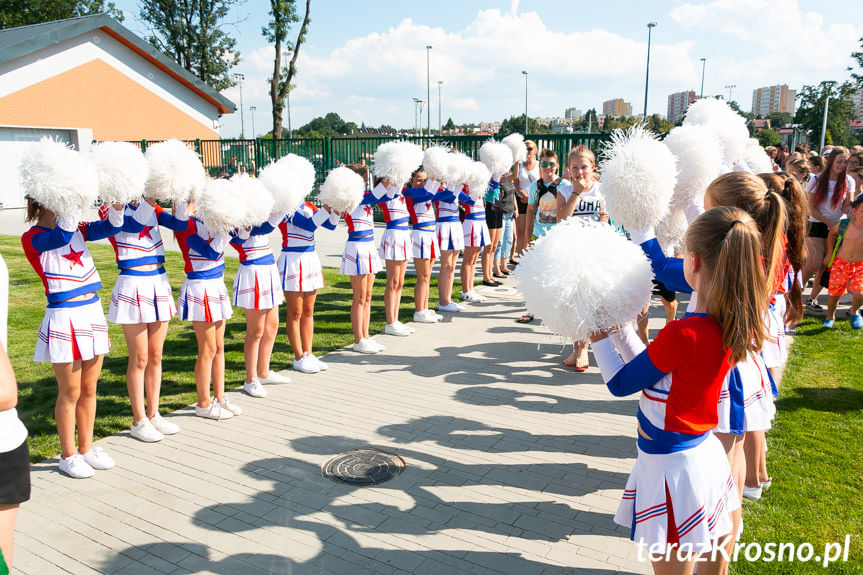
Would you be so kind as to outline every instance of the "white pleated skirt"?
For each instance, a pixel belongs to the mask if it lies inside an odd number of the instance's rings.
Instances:
[[[710,550],[713,539],[725,536],[733,529],[730,513],[740,506],[725,452],[719,440],[712,434],[697,446],[681,452],[657,455],[644,453],[639,449],[635,465],[628,479],[623,496],[614,518],[615,522],[631,529],[631,540],[645,544],[649,551],[653,545],[665,551],[665,545],[674,542],[675,532],[679,543],[698,553]]]
[[[343,254],[340,267],[340,273],[351,276],[371,274],[375,274],[383,269],[377,250],[375,249],[374,242],[369,241],[363,242],[347,241]]]
[[[39,328],[34,358],[35,362],[70,363],[76,360],[90,360],[97,356],[108,354],[110,347],[107,322],[99,299],[86,305],[74,307],[47,308]]]
[[[208,279],[186,279],[179,293],[177,307],[179,318],[184,321],[215,322],[232,318],[231,302],[224,283],[224,279],[221,277]]]
[[[462,223],[457,221],[452,222],[436,222],[436,230],[438,245],[441,251],[445,251],[454,250],[459,251],[464,248],[464,233]]]
[[[721,433],[736,433],[750,431],[762,431],[771,429],[776,410],[773,399],[769,376],[764,361],[760,356],[749,354],[746,360],[737,364],[736,368],[740,376],[741,392],[736,390],[732,393],[739,394],[735,403],[743,405],[742,428],[738,428],[739,424],[732,425],[732,400],[728,377],[724,380],[718,406],[718,424],[714,431]]]
[[[463,224],[464,243],[465,247],[483,247],[490,244],[490,235],[486,220],[479,221],[466,219]]]
[[[311,292],[323,288],[325,283],[321,264],[319,257],[315,251],[305,252],[281,252],[278,261],[278,269],[281,280],[282,290],[286,292]]]
[[[787,361],[789,351],[786,336],[784,321],[784,316],[787,305],[784,294],[777,293],[775,297],[775,302],[770,304],[767,315],[767,322],[768,338],[763,342],[762,353],[765,362],[768,368],[773,368],[783,366]]]
[[[232,293],[232,302],[234,306],[241,307],[245,309],[262,310],[276,308],[285,300],[281,288],[280,273],[275,263],[267,265],[241,265],[234,278]]]
[[[439,255],[439,247],[435,231],[431,230],[412,230],[410,234],[411,236],[411,256],[416,259],[428,259],[435,260]]]
[[[411,257],[412,249],[411,234],[410,230],[386,229],[382,235],[379,251],[380,257],[385,260],[403,261],[407,260]]]
[[[120,273],[112,293],[109,308],[108,319],[111,323],[120,324],[145,324],[170,320],[176,313],[172,290],[166,273],[155,275],[127,275]]]

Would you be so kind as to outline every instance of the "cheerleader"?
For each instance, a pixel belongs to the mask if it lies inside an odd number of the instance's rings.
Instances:
[[[315,232],[319,226],[334,231],[339,219],[339,214],[326,206],[320,210],[308,201],[278,224],[282,235],[282,250],[277,264],[286,303],[286,328],[288,339],[294,354],[293,369],[305,373],[314,373],[327,369],[327,364],[317,358],[312,351],[314,331],[314,308],[317,290],[325,286],[320,260],[315,250]]]
[[[232,315],[232,309],[223,278],[224,264],[223,253],[230,239],[230,235],[223,232],[213,232],[199,218],[191,217],[187,228],[182,232],[174,232],[175,238],[185,261],[186,278],[179,293],[177,308],[180,319],[193,322],[198,349],[194,370],[197,395],[196,416],[217,420],[227,419],[242,413],[242,409],[231,402],[225,395],[225,377],[224,338],[226,322]],[[209,395],[211,382],[214,396]],[[189,210],[193,213],[193,205],[190,201]]]
[[[86,245],[86,241],[94,241],[110,237],[120,231],[123,224],[123,210],[121,205],[111,206],[105,221],[79,222],[80,212],[60,217],[28,196],[27,205],[27,222],[36,222],[22,237],[22,244],[28,260],[43,282],[48,303],[38,334],[34,362],[51,362],[57,380],[58,395],[55,407],[55,416],[61,448],[58,470],[74,478],[86,478],[94,475],[94,470],[109,469],[115,465],[114,460],[99,447],[92,447],[96,405],[96,388],[104,356],[109,350],[108,327],[97,292],[102,287],[100,278]],[[75,448],[76,425],[78,444]]]
[[[419,323],[436,323],[444,318],[428,308],[431,273],[434,261],[439,251],[435,229],[434,199],[439,187],[438,182],[429,180],[424,170],[420,169],[414,172],[408,185],[403,192],[410,216],[411,228],[411,249],[417,277],[414,292],[415,310],[413,320]]]
[[[179,426],[162,418],[158,410],[162,375],[162,353],[169,321],[176,313],[172,291],[163,265],[165,258],[160,226],[179,232],[184,231],[188,224],[185,203],[176,203],[175,216],[149,198],[125,206],[122,230],[110,238],[120,272],[111,296],[108,319],[112,323],[121,325],[129,353],[126,380],[133,418],[130,436],[144,442],[155,442],[179,431]],[[107,218],[109,210],[104,206],[99,213],[103,220]]]
[[[464,233],[459,217],[459,200],[462,195],[469,200],[467,194],[454,192],[445,185],[434,195],[437,208],[436,229],[438,244],[440,251],[440,267],[438,279],[439,302],[437,311],[458,312],[464,310],[462,306],[452,301],[452,294],[455,266],[459,253],[464,247]]]
[[[463,300],[473,303],[481,303],[487,299],[473,290],[476,264],[480,253],[484,247],[490,244],[490,235],[486,220],[485,206],[482,198],[475,200],[463,192],[459,195],[459,200],[465,211],[465,218],[462,224],[464,239],[464,255],[460,272],[462,291],[461,296]],[[498,182],[491,182],[489,186],[495,189],[499,186]]]
[[[696,554],[712,551],[714,541],[724,537],[722,544],[729,550],[737,533],[730,513],[739,508],[730,467],[720,442],[710,431],[717,425],[717,405],[725,378],[734,364],[759,351],[764,335],[763,317],[767,306],[767,287],[761,259],[761,238],[756,224],[746,212],[735,208],[717,208],[704,213],[691,224],[686,237],[687,254],[684,265],[686,281],[701,294],[692,313],[666,325],[646,348],[631,327],[627,327],[612,340],[602,333],[590,336],[603,379],[614,396],[625,396],[641,391],[638,414],[638,455],[614,520],[631,529],[631,539],[664,557],[654,562],[654,572],[692,574]],[[743,299],[735,294],[752,294]]]
[[[373,205],[386,202],[390,199],[386,194],[387,189],[382,186],[376,186],[373,190],[365,192],[363,199],[359,206],[350,213],[342,214],[348,229],[348,237],[341,261],[340,273],[350,276],[353,293],[351,312],[351,320],[354,336],[353,350],[359,353],[372,354],[382,351],[386,348],[370,337],[369,331],[372,290],[376,273],[382,269],[378,254],[374,247],[374,230]],[[368,181],[368,167],[357,164],[346,166]]]
[[[249,230],[240,230],[234,233],[230,243],[239,255],[240,267],[234,278],[232,304],[245,310],[246,330],[244,345],[244,357],[246,372],[243,389],[246,394],[258,398],[266,397],[267,393],[261,384],[290,383],[290,378],[270,370],[271,356],[279,325],[278,308],[284,300],[280,284],[279,272],[270,246],[269,235],[282,218],[281,213],[270,217],[268,221]]]
[[[380,204],[384,217],[386,228],[382,236],[379,253],[385,264],[387,278],[384,296],[386,323],[384,333],[388,335],[401,336],[410,336],[415,329],[405,325],[398,320],[398,314],[409,254],[412,253],[412,241],[409,226],[410,219],[404,195],[398,191],[400,184],[391,183],[387,178],[378,182],[376,186],[377,194],[385,194],[388,200]]]

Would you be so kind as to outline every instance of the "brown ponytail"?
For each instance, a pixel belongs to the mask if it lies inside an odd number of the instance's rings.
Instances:
[[[768,289],[764,268],[761,264],[761,235],[755,222],[745,211],[731,207],[718,207],[707,211],[692,222],[687,231],[685,242],[687,251],[697,253],[702,261],[709,276],[707,293],[698,293],[699,301],[706,302],[707,313],[716,319],[722,329],[724,346],[731,351],[731,358],[735,363],[744,360],[748,352],[758,353],[767,336],[764,320],[768,305]]]

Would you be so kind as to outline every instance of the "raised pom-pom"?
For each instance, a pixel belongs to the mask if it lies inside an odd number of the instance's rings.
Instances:
[[[294,154],[290,154],[265,167],[259,175],[259,179],[273,196],[274,202],[273,210],[285,214],[292,214],[301,206],[305,199],[313,190],[316,176],[315,169],[309,160]]]
[[[650,301],[653,275],[650,265],[641,249],[608,226],[583,226],[573,217],[554,226],[523,255],[515,272],[519,291],[523,294],[528,311],[540,317],[552,332],[577,340],[585,340],[591,332],[622,325],[635,318]]]
[[[491,173],[487,165],[482,162],[472,162],[470,168],[466,183],[470,197],[476,201],[481,199],[488,189]]]
[[[239,205],[244,210],[244,215],[238,227],[253,227],[266,222],[273,210],[274,200],[272,195],[260,180],[253,178],[247,174],[236,174],[231,179],[235,186],[235,192]]]
[[[521,163],[527,161],[527,149],[524,140],[524,136],[519,133],[513,133],[506,137],[501,142],[510,147],[513,155],[513,163]]]
[[[684,121],[684,125],[699,125],[706,126],[714,132],[714,136],[722,148],[724,163],[730,166],[741,159],[749,136],[745,118],[736,112],[723,100],[716,98],[703,98],[693,103],[688,107]]]
[[[366,185],[363,177],[345,166],[335,168],[329,173],[321,186],[318,198],[322,203],[331,207],[336,211],[349,213],[356,209],[362,201]]]
[[[772,161],[760,144],[757,139],[751,138],[747,142],[742,158],[755,174],[768,173],[773,173],[773,165]]]
[[[223,232],[227,233],[235,229],[245,227],[245,209],[238,200],[237,186],[235,182],[227,179],[213,179],[207,181],[203,190],[197,196],[196,201],[197,209],[196,214],[211,231],[218,232]]]
[[[84,155],[69,147],[65,143],[48,138],[44,138],[38,142],[28,146],[21,159],[19,170],[22,187],[26,195],[61,218],[73,215],[96,202],[99,191],[99,181],[97,173],[90,160]]]
[[[614,221],[625,228],[634,230],[655,226],[667,212],[676,182],[676,161],[670,150],[651,133],[640,126],[635,126],[625,131],[616,130],[612,135],[612,140],[605,150],[605,159],[600,166],[602,177],[602,193],[605,199],[607,210]]]
[[[456,191],[468,181],[472,168],[473,160],[461,153],[456,152],[451,154],[447,163],[444,175],[444,180],[449,190]]]
[[[177,202],[183,202],[197,198],[204,188],[206,181],[206,174],[200,159],[197,154],[182,142],[178,140],[167,140],[148,147],[145,155],[149,169],[149,175],[145,187],[145,194],[155,200]]]
[[[418,145],[403,141],[385,143],[379,146],[373,156],[374,176],[381,178],[386,178],[390,185],[400,188],[408,182],[413,172],[419,168],[423,161],[424,153]]]
[[[666,251],[682,244],[688,227],[688,222],[684,208],[681,206],[677,206],[668,213],[657,225],[655,229],[655,234],[658,241],[663,250]]]
[[[94,145],[89,156],[97,172],[99,179],[99,197],[104,204],[111,204],[116,203],[127,204],[140,198],[143,194],[145,185],[148,175],[148,165],[138,146],[127,142],[104,142]]]
[[[445,176],[449,160],[450,153],[449,149],[442,146],[432,146],[425,150],[422,163],[425,172],[430,179],[438,182],[445,181]]]
[[[663,141],[676,158],[678,172],[677,181],[671,203],[673,207],[695,202],[700,203],[709,184],[721,174],[723,157],[722,150],[717,142],[713,131],[705,126],[692,124],[679,126],[672,129]]]
[[[507,173],[511,168],[513,164],[513,154],[511,149],[505,144],[492,141],[487,141],[480,147],[479,152],[480,161],[486,166],[495,180],[499,180],[501,176]]]

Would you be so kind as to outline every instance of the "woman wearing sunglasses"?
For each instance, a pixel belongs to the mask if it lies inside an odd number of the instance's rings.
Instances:
[[[525,145],[527,152],[527,160],[519,165],[516,191],[517,213],[515,220],[515,252],[520,255],[530,242],[531,230],[528,226],[527,209],[530,187],[540,178],[540,170],[537,158],[537,147],[535,142],[531,140],[525,140]]]

